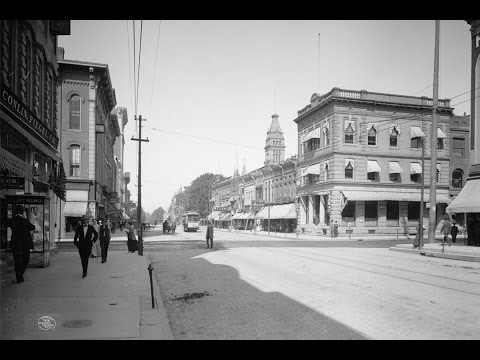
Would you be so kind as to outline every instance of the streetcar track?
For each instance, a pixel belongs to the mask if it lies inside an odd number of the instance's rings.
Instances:
[[[352,266],[338,263],[333,261],[328,261],[317,259],[307,256],[295,254],[292,254],[291,251],[288,252],[270,248],[262,248],[263,250],[267,250],[288,255],[292,255],[314,261],[328,263],[335,265],[363,271],[370,273],[381,275],[388,277],[395,278],[412,282],[436,287],[448,290],[460,292],[476,296],[480,296],[480,293],[477,293],[464,290],[457,289],[437,284],[433,284],[425,281],[417,280],[409,278],[396,275],[383,273],[378,271],[369,270],[359,267]],[[392,270],[399,270],[407,272],[411,272],[415,274],[420,275],[438,277],[444,280],[450,280],[461,281],[470,284],[478,285],[478,283],[467,281],[441,277],[437,275],[432,275],[414,271],[395,268],[389,268],[385,266],[373,264],[352,260],[346,259],[339,257],[325,255],[319,254],[315,254],[323,257],[334,258],[339,260],[357,262],[368,266],[376,266]]]

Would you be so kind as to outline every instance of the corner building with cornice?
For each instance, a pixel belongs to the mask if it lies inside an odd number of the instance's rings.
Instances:
[[[428,225],[430,176],[436,176],[437,223],[445,213],[445,207],[450,203],[449,194],[449,158],[450,124],[453,113],[449,99],[439,100],[437,137],[437,165],[431,168],[432,99],[428,98],[334,88],[324,95],[313,94],[308,105],[298,112],[298,117],[294,120],[298,127],[298,157],[297,170],[298,176],[297,201],[299,205],[298,230],[305,233],[328,234],[330,221],[339,223],[339,236],[345,236],[351,231],[352,235],[377,234],[413,234],[420,220],[421,182],[424,181],[424,196],[423,223]],[[422,138],[425,144],[424,160],[422,165]]]

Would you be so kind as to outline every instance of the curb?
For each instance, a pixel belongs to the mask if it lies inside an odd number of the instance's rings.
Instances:
[[[169,321],[165,310],[158,283],[159,280],[156,275],[155,271],[152,271],[153,275],[152,277],[153,289],[154,295],[155,309],[151,309],[156,311],[160,317],[160,321],[159,325],[161,329],[164,336],[161,340],[174,340],[174,338],[171,330]],[[146,253],[145,258],[149,266],[151,264],[150,257]]]
[[[390,247],[389,250],[400,252],[409,253],[413,253],[425,256],[442,258],[449,259],[465,261],[474,262],[480,262],[480,256],[468,255],[456,253],[443,253],[439,250],[428,250],[422,249],[424,250],[413,249],[394,247]]]

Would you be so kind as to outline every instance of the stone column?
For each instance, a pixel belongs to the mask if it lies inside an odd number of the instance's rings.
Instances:
[[[309,204],[308,221],[308,223],[313,224],[314,214],[314,200],[313,196],[309,195],[307,196],[307,200]]]

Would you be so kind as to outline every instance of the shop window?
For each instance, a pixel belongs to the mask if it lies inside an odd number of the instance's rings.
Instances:
[[[70,157],[70,167],[69,176],[74,177],[80,177],[80,146],[78,145],[72,145],[69,147]]]
[[[69,120],[70,118],[69,128],[73,130],[80,130],[80,96],[76,95],[72,95],[69,102],[70,116]]]
[[[418,202],[408,202],[408,220],[419,220],[420,216],[420,203]]]
[[[398,220],[399,218],[399,202],[397,201],[387,201],[386,214],[386,219],[389,220]]]
[[[378,217],[378,202],[376,201],[365,201],[365,218],[366,220],[371,219],[369,220],[377,219]]]
[[[342,212],[342,221],[343,225],[345,225],[349,223],[353,224],[355,223],[356,213],[356,201],[347,201],[347,203]]]

